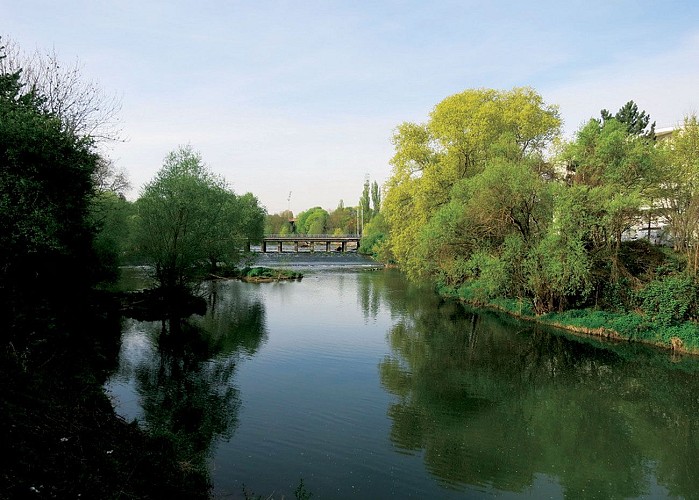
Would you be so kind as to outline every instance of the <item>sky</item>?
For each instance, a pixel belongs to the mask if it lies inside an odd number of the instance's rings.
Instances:
[[[392,136],[395,127],[405,121],[424,123],[435,105],[448,96],[470,88],[508,89],[528,85],[541,94],[547,104],[558,104],[567,138],[603,108],[614,112],[631,99],[661,128],[678,125],[686,114],[699,112],[699,1],[648,1],[643,0],[499,1],[382,0],[364,1],[218,1],[0,0],[0,33],[26,52],[55,50],[68,64],[79,60],[85,80],[97,82],[105,94],[120,98],[119,125],[123,141],[106,145],[105,153],[128,174],[132,187],[127,197],[134,199],[162,166],[165,155],[183,145],[192,145],[212,171],[223,176],[237,194],[252,192],[271,214],[290,209],[295,213],[318,205],[332,211],[342,199],[345,206],[357,205],[366,178],[382,184],[391,176]]]

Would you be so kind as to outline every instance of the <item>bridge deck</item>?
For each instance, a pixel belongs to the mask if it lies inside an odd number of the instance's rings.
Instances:
[[[293,252],[299,252],[301,248],[307,248],[313,253],[316,249],[316,244],[323,244],[326,252],[331,252],[331,243],[339,244],[339,246],[332,251],[337,251],[346,252],[348,249],[348,244],[354,243],[358,249],[361,237],[357,235],[331,235],[327,234],[315,235],[283,235],[275,234],[273,235],[266,235],[262,240],[260,248],[261,252],[266,253],[270,244],[280,253],[284,251],[284,244],[293,244]]]

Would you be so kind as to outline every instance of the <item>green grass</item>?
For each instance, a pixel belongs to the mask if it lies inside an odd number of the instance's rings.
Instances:
[[[529,320],[544,324],[571,330],[586,331],[592,334],[606,334],[615,335],[623,339],[653,344],[671,348],[679,342],[682,350],[699,354],[699,323],[688,321],[673,325],[668,325],[660,320],[635,312],[618,313],[594,309],[578,309],[549,313],[538,317],[534,312],[531,301],[527,299],[497,298],[484,300],[470,286],[463,286],[459,288],[439,285],[436,290],[443,296],[458,299],[478,307],[493,308]]]

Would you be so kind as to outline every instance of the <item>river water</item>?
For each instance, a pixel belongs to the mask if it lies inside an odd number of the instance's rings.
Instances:
[[[119,369],[106,384],[119,414],[153,432],[173,439],[184,464],[209,469],[216,498],[243,498],[243,489],[266,498],[291,498],[301,481],[314,498],[563,498],[632,498],[699,497],[699,428],[699,362],[694,358],[677,356],[645,347],[577,338],[489,312],[475,312],[453,302],[440,300],[430,289],[412,286],[396,270],[376,270],[359,256],[267,256],[263,264],[303,269],[303,281],[253,284],[225,280],[208,285],[209,313],[178,324],[124,320]]]

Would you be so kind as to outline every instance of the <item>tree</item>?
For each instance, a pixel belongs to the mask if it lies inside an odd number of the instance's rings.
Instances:
[[[223,255],[233,255],[233,260],[228,261],[229,264],[234,265],[241,259],[245,257],[247,252],[246,247],[248,243],[260,243],[264,235],[264,229],[266,217],[266,211],[259,203],[259,199],[249,192],[239,196],[235,199],[235,203],[231,205],[232,210],[229,214],[231,237],[230,243],[228,247],[229,254],[224,253]]]
[[[55,49],[44,54],[38,50],[31,54],[24,53],[10,40],[7,44],[7,57],[0,58],[0,73],[18,75],[18,84],[27,92],[37,97],[34,103],[36,109],[46,115],[56,117],[64,134],[88,141],[93,154],[99,142],[109,140],[118,140],[117,116],[120,109],[119,98],[105,94],[96,82],[85,80],[81,65],[77,60],[71,65],[62,64]],[[99,235],[102,222],[111,216],[105,212],[106,205],[110,205],[109,197],[102,197],[104,193],[111,192],[123,197],[130,186],[125,171],[116,167],[110,159],[103,155],[98,157],[92,173],[95,195],[90,204],[90,220],[97,230],[95,248],[103,262],[97,266],[99,270],[96,276],[116,276],[117,255],[107,250],[106,241],[116,242],[111,235]]]
[[[546,147],[559,131],[560,121],[556,107],[545,104],[540,96],[531,88],[516,88],[509,91],[486,89],[471,89],[446,98],[435,107],[427,124],[402,123],[396,130],[393,139],[396,152],[391,161],[393,172],[387,184],[382,210],[390,231],[388,246],[398,263],[413,277],[422,275],[431,266],[420,249],[424,229],[441,208],[449,205],[455,185],[484,171],[488,163],[496,159],[536,172],[542,171],[546,165],[543,156]]]
[[[356,233],[357,213],[356,209],[353,207],[345,207],[342,200],[338,203],[338,207],[329,214],[328,223],[328,232],[333,234],[342,235]]]
[[[699,121],[696,115],[685,116],[683,126],[675,132],[669,141],[663,143],[661,147],[667,158],[661,176],[658,196],[661,214],[668,223],[668,228],[675,250],[682,253],[687,257],[688,267],[694,275],[699,271]]]
[[[138,219],[137,242],[141,253],[154,267],[156,278],[161,288],[170,290],[189,287],[202,277],[206,269],[211,270],[221,261],[233,264],[240,259],[241,238],[260,239],[265,215],[253,195],[246,195],[240,199],[227,188],[224,180],[210,171],[203,163],[200,155],[187,146],[170,153],[153,181],[145,186],[137,203]]]
[[[370,183],[367,177],[365,181],[361,197],[360,198],[359,203],[360,225],[360,230],[363,229],[361,226],[365,220],[367,222],[371,219],[372,213],[370,201]]]
[[[375,180],[371,187],[371,194],[372,214],[375,215],[380,212],[381,200],[381,194],[380,189],[378,184]]]
[[[265,234],[291,234],[291,222],[293,219],[293,212],[286,210],[276,214],[267,214],[266,217],[264,230]]]
[[[89,137],[95,142],[119,140],[120,130],[118,126],[118,115],[122,104],[116,95],[106,95],[97,82],[86,80],[83,75],[83,68],[78,60],[71,64],[63,64],[55,50],[43,53],[38,50],[30,54],[23,53],[18,46],[11,41],[6,41],[8,56],[0,61],[0,72],[8,74],[20,71],[20,84],[42,96],[38,106],[43,112],[54,115],[59,118],[63,130],[70,134],[80,137]]]
[[[132,225],[131,221],[135,209],[134,204],[128,201],[123,197],[111,191],[98,192],[93,198],[90,207],[90,220],[96,230],[93,245],[99,261],[102,265],[96,270],[99,281],[114,281],[119,277],[118,267],[127,260],[130,252]]]
[[[639,112],[637,104],[632,100],[623,105],[616,114],[612,116],[608,110],[604,109],[601,110],[602,122],[605,123],[612,119],[614,119],[624,124],[628,133],[635,136],[642,136],[651,139],[655,139],[655,121],[647,128],[650,122],[650,116],[644,111]]]
[[[117,168],[114,164],[112,160],[106,157],[99,157],[96,168],[93,174],[93,181],[97,192],[100,193],[110,192],[118,195],[124,197],[130,185],[127,175],[124,169]]]
[[[300,213],[297,218],[296,226],[298,234],[307,234],[311,235],[326,234],[329,216],[328,212],[320,207],[315,207]]]
[[[526,288],[521,266],[531,248],[535,247],[546,232],[552,218],[553,198],[551,188],[536,172],[519,164],[503,160],[490,162],[483,172],[459,182],[452,191],[452,199],[448,204],[439,209],[422,231],[415,250],[429,266],[422,266],[423,276],[436,276],[441,283],[454,287],[466,287],[476,294],[467,293],[477,300],[486,300],[495,296],[523,296]]]
[[[53,305],[67,303],[61,298],[84,292],[92,285],[93,271],[96,261],[92,243],[94,229],[88,216],[93,189],[93,176],[97,160],[92,141],[70,133],[56,116],[48,113],[41,106],[42,99],[35,89],[24,90],[20,72],[0,71],[0,228],[0,301],[2,305],[2,317],[16,325],[23,320],[31,323],[37,314],[25,315],[19,313],[30,303],[43,312]]]
[[[371,255],[382,260],[391,260],[385,251],[385,240],[388,233],[388,229],[384,219],[381,213],[376,213],[374,216],[364,227],[360,243],[359,252],[364,254]]]
[[[626,124],[616,119],[608,119],[603,122],[592,119],[577,132],[575,140],[564,148],[563,159],[574,166],[575,173],[572,179],[573,184],[583,186],[596,193],[591,197],[600,201],[594,208],[600,226],[592,247],[606,248],[606,257],[612,265],[611,279],[615,282],[623,271],[619,266],[619,253],[623,233],[641,218],[643,207],[651,207],[657,194],[659,171],[663,159],[661,151],[646,136],[630,134]]]

